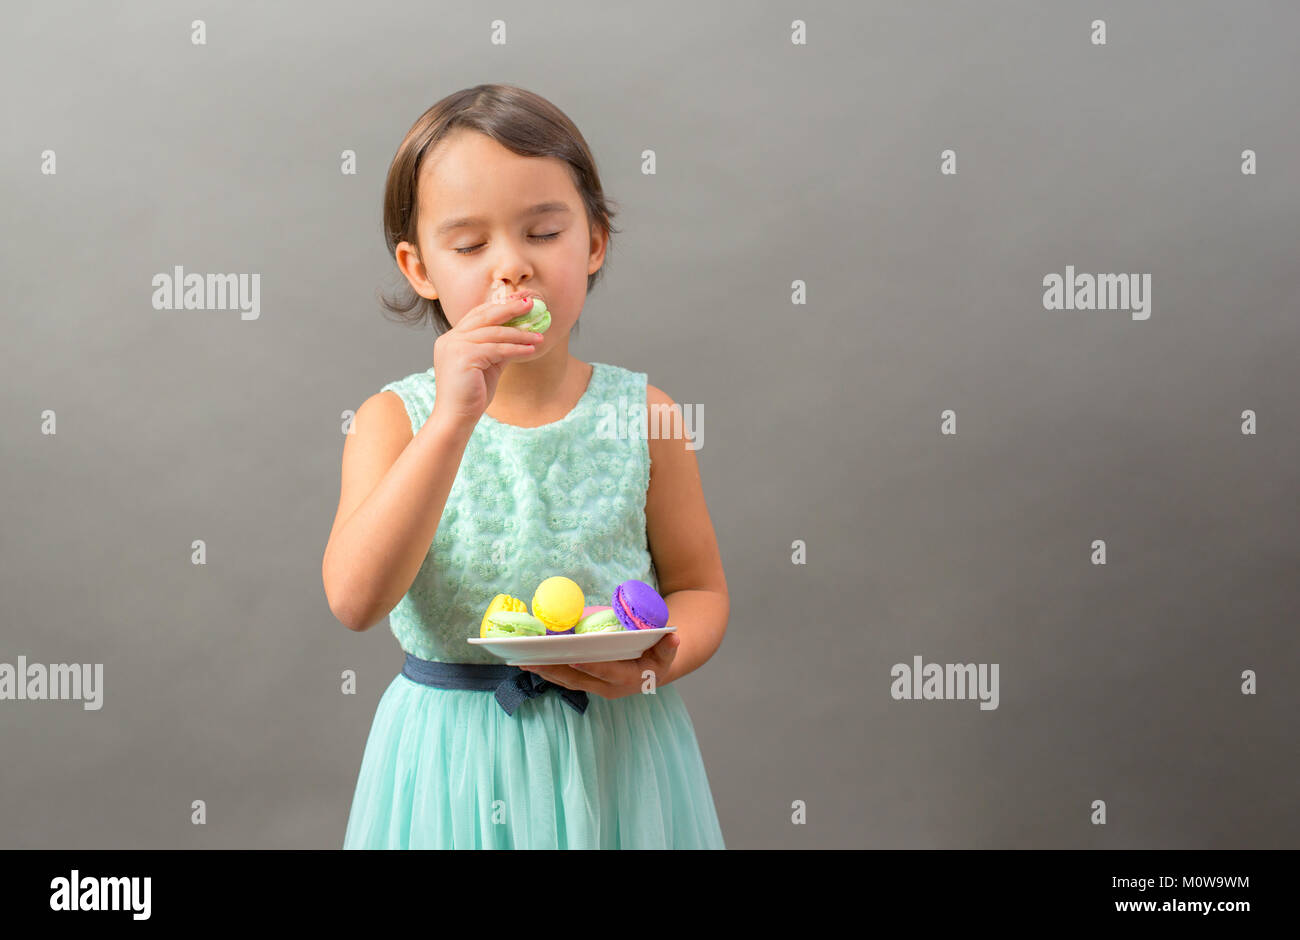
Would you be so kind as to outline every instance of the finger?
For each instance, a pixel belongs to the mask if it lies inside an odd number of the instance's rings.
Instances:
[[[633,667],[633,675],[629,682],[641,683],[644,679],[644,673],[648,671],[657,676],[665,667],[665,663],[655,652],[655,648],[651,647],[640,658],[634,661],[629,661],[628,665]]]
[[[532,667],[547,680],[571,689],[595,693],[608,686],[607,682],[595,676],[577,670],[568,665],[552,665],[544,667]]]
[[[675,643],[670,640],[671,634],[662,639],[651,651],[653,655],[649,667],[657,676],[661,674],[666,675],[670,669],[675,658],[679,641]]]
[[[474,345],[468,360],[471,366],[480,369],[487,369],[508,359],[515,358],[535,352],[537,348],[535,344],[486,343]]]
[[[647,670],[656,677],[667,669],[661,669],[656,661],[644,656],[634,660],[624,660],[594,665],[609,668],[603,680],[615,687],[637,689],[642,687],[645,681]]]
[[[468,332],[463,338],[469,342],[501,342],[515,344],[540,342],[543,336],[519,328],[500,326],[485,326]]]
[[[575,670],[603,681],[618,684],[628,682],[629,670],[634,670],[634,663],[629,661],[613,661],[611,662],[585,663],[568,664]]]
[[[674,634],[668,634],[663,637],[655,646],[652,651],[663,662],[670,662],[675,655],[680,641]]]
[[[455,329],[465,332],[484,326],[497,326],[528,311],[532,305],[532,298],[516,298],[503,303],[488,303],[473,309],[456,325]]]

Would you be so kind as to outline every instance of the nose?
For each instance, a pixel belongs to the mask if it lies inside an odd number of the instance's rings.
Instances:
[[[507,290],[518,290],[531,278],[532,270],[525,248],[506,239],[499,239],[493,249],[496,253],[489,268],[492,272],[494,289],[504,286]]]

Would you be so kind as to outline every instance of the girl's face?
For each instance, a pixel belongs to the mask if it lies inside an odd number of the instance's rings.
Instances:
[[[607,238],[589,226],[584,205],[564,162],[557,158],[519,156],[480,132],[461,129],[444,139],[422,164],[418,188],[419,201],[418,258],[407,241],[397,246],[397,263],[418,295],[439,301],[453,328],[473,308],[491,301],[497,288],[540,294],[551,314],[552,324],[531,360],[568,335],[585,302],[587,278],[603,264]]]

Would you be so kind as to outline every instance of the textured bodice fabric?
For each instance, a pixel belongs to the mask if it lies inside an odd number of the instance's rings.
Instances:
[[[518,597],[531,607],[532,592],[546,577],[569,576],[584,590],[587,605],[610,605],[613,588],[626,579],[639,579],[659,589],[647,541],[644,513],[650,466],[645,417],[647,374],[595,362],[588,389],[567,417],[532,429],[501,423],[484,413],[471,435],[433,542],[412,585],[389,615],[390,626],[402,649],[423,659],[446,662],[501,663],[500,659],[465,641],[477,633],[487,605],[498,592]],[[432,368],[382,386],[402,398],[416,434],[430,416],[435,398],[435,376]]]

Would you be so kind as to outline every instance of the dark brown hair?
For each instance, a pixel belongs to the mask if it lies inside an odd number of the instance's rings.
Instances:
[[[594,225],[609,238],[618,231],[610,225],[615,212],[604,195],[594,159],[580,131],[562,111],[541,96],[513,85],[483,84],[453,93],[435,104],[417,119],[399,146],[388,172],[383,201],[385,236],[390,258],[394,258],[397,245],[404,240],[418,249],[418,180],[423,158],[456,128],[468,128],[488,136],[518,155],[556,157],[568,163],[573,181],[584,202],[589,229]],[[380,293],[381,304],[401,322],[415,327],[427,320],[433,323],[439,336],[451,328],[439,300],[428,300],[406,285],[410,298],[389,298]],[[588,278],[588,293],[598,283],[608,263],[612,237],[602,267]]]

